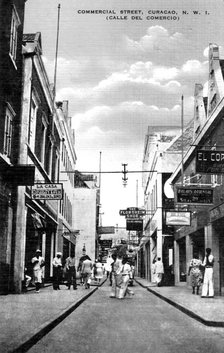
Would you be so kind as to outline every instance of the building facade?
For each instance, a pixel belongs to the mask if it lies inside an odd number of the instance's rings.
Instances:
[[[143,177],[144,199],[144,205],[146,212],[144,223],[144,230],[138,255],[138,262],[139,274],[151,281],[153,276],[152,271],[152,265],[153,261],[160,257],[164,264],[164,272],[163,285],[174,285],[173,269],[174,263],[174,230],[172,226],[167,226],[166,221],[166,212],[174,209],[174,194],[170,184],[169,178],[171,177],[173,170],[177,167],[181,160],[182,152],[182,141],[180,136],[174,136],[165,134],[146,134],[143,162]],[[191,140],[192,128],[192,123],[186,130],[184,138],[184,146],[186,146],[186,141]]]
[[[16,0],[8,1],[4,0],[0,2],[0,19],[1,23],[0,34],[0,128],[0,206],[1,210],[0,219],[1,228],[0,243],[0,293],[6,293],[12,289],[12,279],[14,275],[13,264],[17,255],[15,245],[15,226],[17,190],[17,185],[25,183],[25,175],[27,170],[19,165],[20,144],[19,144],[21,129],[21,102],[22,80],[22,64],[23,60],[22,53],[22,43],[24,16],[25,0]],[[17,181],[12,177],[17,174]]]
[[[188,286],[189,280],[186,275],[190,260],[195,253],[203,260],[206,248],[210,247],[215,258],[214,271],[215,294],[223,294],[224,290],[224,273],[223,208],[224,193],[223,178],[222,160],[223,152],[224,126],[223,122],[224,112],[224,71],[223,69],[224,61],[219,58],[219,48],[215,45],[211,44],[209,48],[209,64],[208,89],[207,93],[201,84],[195,85],[195,96],[193,141],[184,157],[183,164],[183,168],[184,178],[183,178],[180,165],[173,174],[171,179],[175,192],[176,205],[183,208],[191,213],[191,226],[176,227],[175,232],[175,283],[185,282]],[[194,188],[199,195],[208,195],[202,198],[198,197],[190,198],[178,198],[180,184],[184,191],[186,190],[191,193]]]

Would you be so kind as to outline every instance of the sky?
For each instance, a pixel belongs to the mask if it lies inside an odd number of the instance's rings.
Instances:
[[[56,92],[57,100],[69,100],[69,113],[72,118],[72,125],[76,132],[77,170],[91,172],[98,171],[101,163],[101,171],[122,171],[122,164],[127,164],[128,171],[141,171],[145,137],[149,125],[151,132],[164,131],[172,135],[179,131],[181,123],[181,96],[184,95],[184,123],[187,124],[193,117],[195,83],[206,83],[208,76],[208,47],[210,42],[220,46],[220,56],[223,57],[224,37],[224,0],[198,0],[150,0],[84,0],[80,1],[70,0],[28,0],[26,4],[24,33],[41,32],[43,53],[43,58],[50,82],[53,82],[55,56],[58,7],[60,3],[59,39]],[[122,181],[122,174],[103,173],[101,179],[102,226],[125,226],[125,218],[119,215],[119,210],[137,206],[143,207],[142,173],[128,173],[128,185],[124,188]],[[105,13],[88,14],[87,10],[101,10]],[[156,16],[169,16],[165,19],[155,19]]]

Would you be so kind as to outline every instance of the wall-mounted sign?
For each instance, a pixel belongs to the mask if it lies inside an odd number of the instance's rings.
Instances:
[[[209,188],[181,187],[177,187],[176,191],[176,195],[177,203],[191,204],[210,205],[213,203],[213,189]]]
[[[61,200],[63,197],[63,187],[61,183],[54,184],[50,184],[38,183],[36,184],[34,184],[31,188],[31,199],[38,200]]]
[[[186,226],[190,226],[191,224],[191,212],[179,211],[175,211],[176,210],[172,211],[166,211],[166,225],[171,225]]]
[[[198,150],[196,156],[196,173],[202,173],[215,174],[224,173],[224,151],[204,150]]]
[[[136,207],[130,207],[125,210],[121,210],[119,211],[119,215],[129,217],[127,218],[131,217],[138,218],[144,216],[146,214],[146,210],[145,209],[141,209]]]

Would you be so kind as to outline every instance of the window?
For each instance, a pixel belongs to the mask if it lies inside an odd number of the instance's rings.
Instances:
[[[47,125],[47,119],[45,115],[43,113],[42,120],[42,129],[41,127],[42,139],[40,155],[40,160],[44,166],[45,158],[45,147],[46,141]]]
[[[11,27],[10,34],[10,47],[9,54],[14,63],[15,63],[16,59],[17,46],[18,28],[21,22],[20,22],[18,14],[16,10],[15,6],[13,6],[12,13]]]
[[[15,113],[13,109],[8,102],[7,104],[5,118],[4,138],[4,153],[9,159],[11,156],[12,137],[13,129],[13,120],[16,114]]]
[[[35,144],[36,126],[36,119],[37,111],[38,107],[36,98],[35,97],[33,93],[32,95],[31,106],[30,110],[30,114],[29,131],[29,144],[32,151],[34,152]]]

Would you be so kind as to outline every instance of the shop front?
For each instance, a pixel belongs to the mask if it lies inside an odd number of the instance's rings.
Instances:
[[[50,281],[52,274],[52,261],[55,251],[57,224],[56,220],[47,212],[43,209],[38,207],[37,205],[33,205],[27,204],[26,231],[25,259],[25,266],[27,269],[27,274],[32,277],[33,273],[33,268],[31,260],[35,253],[36,249],[40,249],[44,258],[45,262],[44,271],[44,281]]]
[[[212,252],[215,258],[214,273],[215,288],[218,292],[220,295],[224,295],[224,204],[220,204],[220,205],[214,208],[210,211],[211,230],[213,241]],[[215,272],[218,270],[218,273]]]

